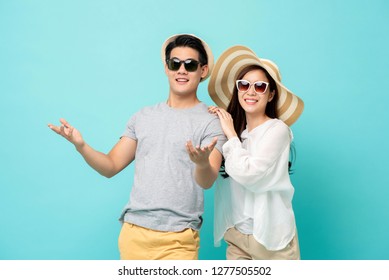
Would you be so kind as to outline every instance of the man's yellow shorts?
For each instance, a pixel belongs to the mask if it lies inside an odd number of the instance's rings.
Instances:
[[[167,232],[157,231],[141,227],[133,224],[123,223],[118,242],[120,254],[120,258],[123,260],[197,260],[200,241],[198,231],[189,228],[179,232]]]

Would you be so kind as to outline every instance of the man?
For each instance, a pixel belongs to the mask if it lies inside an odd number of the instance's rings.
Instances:
[[[184,34],[169,37],[162,47],[162,57],[169,83],[169,95],[167,101],[141,110],[130,119],[121,138],[108,154],[96,151],[84,141],[79,131],[70,125],[66,120],[62,119],[59,127],[49,124],[50,128],[71,142],[89,165],[105,177],[112,177],[125,168],[135,159],[135,175],[129,202],[125,207],[120,218],[123,224],[119,239],[119,247],[121,259],[197,259],[200,240],[198,232],[201,227],[204,201],[203,190],[211,187],[217,176],[222,159],[221,148],[225,140],[218,118],[208,113],[207,106],[198,99],[197,94],[199,83],[209,77],[213,64],[212,52],[206,43],[196,36]]]

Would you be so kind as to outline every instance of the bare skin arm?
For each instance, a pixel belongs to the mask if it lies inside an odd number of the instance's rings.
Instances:
[[[196,182],[203,188],[206,189],[210,188],[212,186],[218,175],[222,159],[222,156],[220,152],[214,148],[217,142],[217,138],[214,138],[212,142],[207,146],[202,148],[198,147],[200,146],[194,147],[190,140],[186,144],[186,148],[191,160],[196,164],[195,173],[194,172]]]
[[[102,175],[109,178],[114,176],[122,170],[134,160],[137,143],[135,140],[126,137],[122,137],[115,145],[107,155],[103,153],[95,150],[85,142],[80,132],[69,124],[65,119],[60,119],[61,124],[60,126],[56,126],[49,124],[49,128],[66,139],[75,146],[76,150],[80,153],[88,164],[94,169]]]

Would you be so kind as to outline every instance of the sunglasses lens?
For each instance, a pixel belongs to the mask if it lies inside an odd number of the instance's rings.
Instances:
[[[244,92],[248,91],[249,87],[250,87],[250,83],[246,81],[242,80],[241,80],[237,82],[237,89],[242,92]]]
[[[187,72],[193,72],[197,70],[199,63],[198,61],[192,60],[181,61],[178,59],[174,58],[172,59],[168,59],[167,62],[168,69],[174,71],[178,71],[180,68],[182,63],[184,63],[184,66]]]
[[[254,84],[254,86],[255,92],[259,93],[263,93],[265,92],[267,88],[267,84],[260,82],[258,82]]]
[[[193,72],[197,70],[198,66],[199,63],[197,61],[191,60],[187,60],[184,62],[185,68],[188,72]]]
[[[180,60],[176,59],[170,59],[168,60],[167,61],[167,65],[169,70],[176,71],[180,68],[181,63]]]

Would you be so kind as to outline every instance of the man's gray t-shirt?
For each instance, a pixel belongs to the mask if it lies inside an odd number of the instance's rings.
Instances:
[[[185,144],[190,139],[194,146],[200,145],[202,147],[210,144],[214,137],[218,137],[218,142],[215,147],[220,153],[226,140],[219,121],[217,117],[209,113],[205,104],[201,103],[189,109],[175,109],[170,107],[165,103],[160,103],[154,106],[147,107],[138,112],[128,121],[127,126],[122,136],[137,140],[137,148],[135,158],[135,170],[134,181],[129,201],[123,211],[120,220],[150,229],[161,231],[181,231],[188,227],[199,231],[201,226],[204,203],[203,189],[195,182],[194,175],[195,164],[189,158]]]

